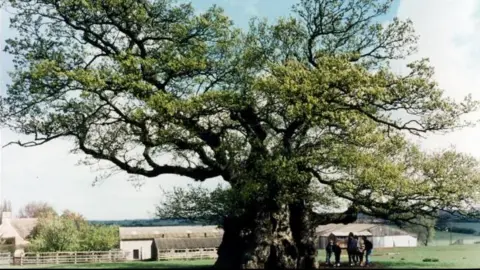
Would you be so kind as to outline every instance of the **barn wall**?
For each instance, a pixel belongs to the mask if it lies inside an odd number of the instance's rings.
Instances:
[[[387,236],[373,237],[373,245],[374,249],[377,248],[384,248],[403,247],[416,247],[417,245],[417,239],[414,237],[407,235],[400,235],[398,236]]]
[[[156,240],[152,241],[151,248],[151,258],[156,261],[158,260],[158,251],[155,241]]]
[[[368,231],[372,233],[372,235],[379,236],[377,237],[384,236],[399,236],[410,235],[410,234],[402,230],[397,227],[387,225],[383,225],[383,224],[368,229]]]
[[[128,252],[126,259],[129,260],[133,260],[133,251],[138,248],[140,255],[140,260],[147,260],[152,258],[151,253],[152,249],[153,239],[151,240],[124,240],[120,241],[120,250]]]

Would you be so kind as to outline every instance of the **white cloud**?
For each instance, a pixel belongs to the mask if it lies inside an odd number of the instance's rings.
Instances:
[[[428,57],[435,68],[436,74],[436,79],[446,95],[459,100],[471,92],[473,97],[480,100],[480,54],[475,54],[475,50],[480,44],[480,30],[478,19],[474,16],[480,2],[473,0],[458,1],[446,0],[425,0],[419,1],[401,0],[397,15],[402,19],[410,18],[413,22],[416,30],[420,37],[418,52],[415,56],[407,60],[411,60]],[[480,130],[476,127],[461,130],[444,136],[438,135],[429,135],[427,140],[422,140],[422,145],[428,149],[444,148],[454,144],[458,150],[480,156],[480,147],[476,143],[480,137]],[[480,118],[479,112],[468,116],[469,119]],[[393,66],[396,71],[400,64],[405,64],[405,60]]]

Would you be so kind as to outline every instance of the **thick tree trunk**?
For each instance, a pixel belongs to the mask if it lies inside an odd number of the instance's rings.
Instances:
[[[300,205],[295,207],[283,206],[279,207],[274,211],[261,211],[257,212],[253,222],[248,224],[233,220],[225,223],[223,240],[218,252],[219,256],[215,265],[217,268],[244,269],[311,269],[315,268],[315,261],[316,251],[314,237],[314,227],[309,224],[308,211]]]
[[[242,232],[245,228],[245,225],[240,218],[237,217],[233,218],[225,218],[223,226],[224,232],[222,242],[218,250],[218,256],[217,260],[215,264],[215,268],[224,269],[240,269],[242,264],[243,259],[245,252],[245,239],[242,234]]]
[[[316,258],[317,254],[315,230],[316,230],[316,226],[312,222],[311,213],[312,215],[312,210],[306,207],[303,201],[295,204],[290,205],[291,216],[290,219],[290,225],[292,230],[293,236],[295,240],[299,255],[297,262],[297,269],[316,269]]]
[[[262,212],[257,215],[256,226],[253,232],[252,238],[247,249],[247,256],[242,266],[247,269],[289,269],[296,268],[296,261],[298,257],[298,253],[295,244],[290,227],[290,212],[287,206],[281,206],[275,211],[269,212]]]

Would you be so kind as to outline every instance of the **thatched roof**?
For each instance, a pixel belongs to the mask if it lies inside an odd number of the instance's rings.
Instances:
[[[158,238],[154,239],[155,247],[156,245],[157,250],[174,249],[185,249],[208,248],[218,248],[223,238],[217,237],[208,237],[206,238]]]
[[[12,219],[11,222],[12,226],[16,229],[20,236],[25,239],[29,237],[33,230],[36,226],[38,222],[39,221],[35,218],[24,218],[20,219]]]
[[[28,243],[27,239],[29,235],[30,235],[37,224],[37,219],[31,218],[11,218],[11,212],[3,212],[2,215],[2,224],[0,224],[0,237],[4,239],[9,238],[14,238],[16,246],[27,245]]]
[[[121,240],[138,240],[143,239],[166,238],[194,238],[217,237],[221,237],[224,231],[216,226],[161,226],[159,227],[120,227],[119,232]]]

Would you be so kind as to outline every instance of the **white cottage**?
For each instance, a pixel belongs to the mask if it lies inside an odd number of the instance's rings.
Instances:
[[[37,224],[37,218],[13,218],[11,212],[3,212],[1,217],[0,232],[0,237],[6,245],[12,245],[15,249],[17,253],[22,251],[29,243],[28,239],[33,230]]]

